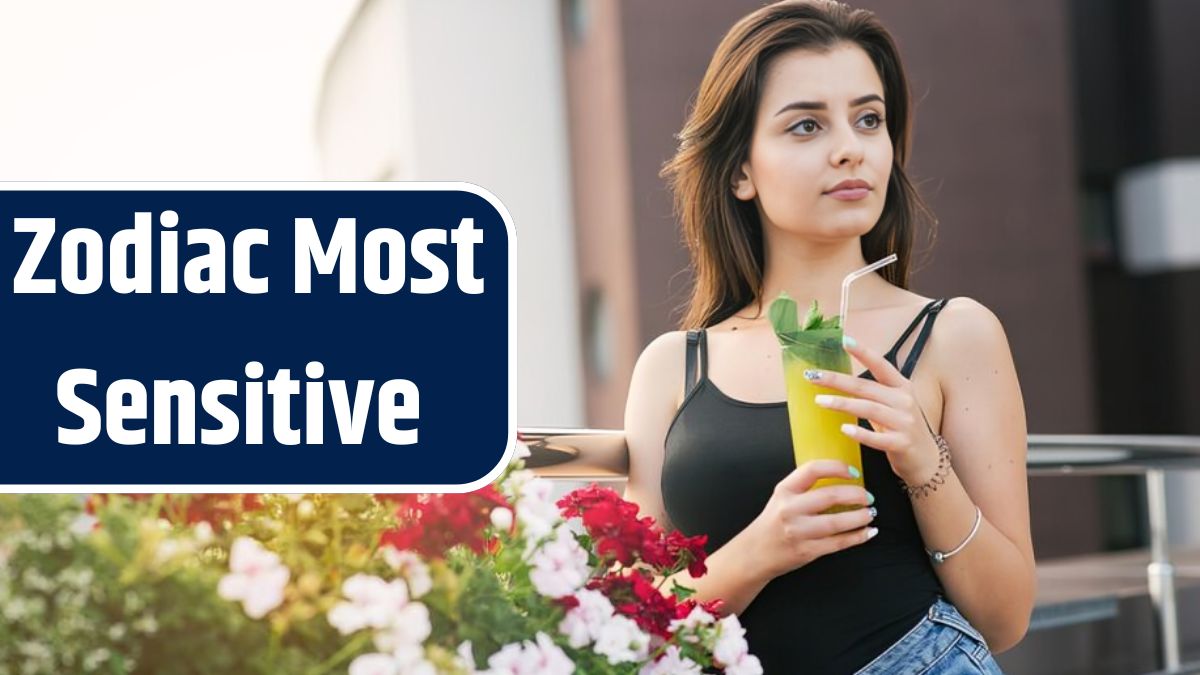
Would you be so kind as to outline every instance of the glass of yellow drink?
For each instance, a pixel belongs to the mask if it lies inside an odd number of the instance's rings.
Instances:
[[[850,358],[842,346],[842,329],[839,317],[823,318],[815,300],[803,320],[799,321],[795,301],[784,293],[772,303],[768,313],[781,346],[793,450],[797,466],[814,459],[836,459],[854,467],[863,475],[860,445],[841,431],[842,424],[858,424],[857,418],[847,413],[827,409],[817,405],[814,399],[819,394],[845,395],[839,392],[819,385],[804,378],[804,370],[815,369],[851,374]],[[840,484],[864,486],[862,477],[856,479],[846,478],[825,478],[818,481],[813,487]],[[858,507],[835,507],[828,512],[851,510]]]

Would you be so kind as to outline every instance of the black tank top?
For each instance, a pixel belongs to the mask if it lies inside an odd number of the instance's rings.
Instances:
[[[878,535],[866,543],[821,558],[770,581],[740,616],[751,651],[761,659],[766,675],[796,672],[828,674],[853,673],[866,665],[918,623],[943,590],[926,555],[910,503],[884,453],[863,444],[862,455],[866,488],[876,497]],[[708,534],[707,551],[713,553],[751,523],[763,510],[776,484],[795,468],[786,402],[752,403],[729,398],[707,378],[706,331],[689,331],[685,365],[687,393],[667,432],[661,486],[665,509],[672,523],[685,535]],[[885,356],[895,366],[899,348],[925,320],[901,372],[910,377],[945,299],[926,305]],[[869,371],[859,376],[873,379]],[[871,428],[865,419],[859,425]]]

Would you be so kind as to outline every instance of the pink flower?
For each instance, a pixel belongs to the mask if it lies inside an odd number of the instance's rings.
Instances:
[[[537,632],[536,642],[527,641],[505,645],[502,649],[491,656],[488,661],[489,669],[485,671],[486,675],[573,675],[576,666],[565,653],[543,632]]]
[[[247,615],[255,619],[261,618],[282,603],[285,589],[290,577],[289,569],[282,565],[279,556],[265,549],[254,539],[247,537],[239,537],[232,546],[230,557],[230,573],[222,577],[218,585],[218,593],[222,598],[232,601],[240,600]]]
[[[583,589],[575,593],[574,597],[578,604],[567,612],[559,627],[560,632],[568,637],[568,645],[579,650],[597,639],[606,623],[610,621],[614,614],[614,608],[605,595],[598,591]]]
[[[650,636],[641,630],[636,622],[624,616],[612,616],[605,624],[597,637],[594,651],[606,657],[609,664],[614,665],[626,662],[638,662],[644,660],[648,654]]]
[[[393,626],[402,611],[409,605],[409,594],[405,582],[399,579],[387,582],[378,577],[361,574],[356,574],[345,581],[342,588],[344,596],[350,601],[337,604],[328,613],[328,621],[344,635],[366,628],[383,629]]]
[[[587,552],[581,548],[570,530],[564,525],[556,530],[555,537],[536,549],[530,561],[533,567],[530,573],[530,578],[535,588],[541,595],[552,598],[557,598],[569,595],[584,585],[590,573]]]

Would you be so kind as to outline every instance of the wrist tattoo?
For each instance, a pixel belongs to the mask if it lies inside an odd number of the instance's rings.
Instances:
[[[938,464],[933,476],[923,484],[916,486],[910,486],[900,479],[900,485],[910,498],[915,499],[923,498],[937,491],[940,486],[944,484],[951,468],[950,446],[941,435],[933,434],[934,439],[939,449]]]

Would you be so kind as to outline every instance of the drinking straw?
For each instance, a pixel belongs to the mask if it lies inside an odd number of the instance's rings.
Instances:
[[[844,334],[847,322],[847,315],[849,300],[849,288],[852,283],[859,278],[868,274],[897,260],[897,255],[894,253],[888,256],[849,274],[844,278],[841,288],[841,304],[840,308],[841,326]]]

